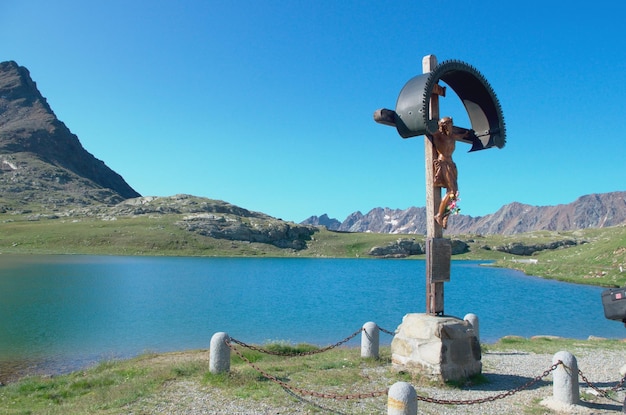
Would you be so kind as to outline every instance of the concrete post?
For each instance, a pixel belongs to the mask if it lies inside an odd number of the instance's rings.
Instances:
[[[230,349],[226,343],[229,338],[228,334],[224,332],[218,332],[213,335],[210,342],[210,372],[214,374],[225,372],[229,372],[230,368]]]
[[[580,398],[579,393],[578,371],[577,360],[571,353],[564,351],[559,351],[553,357],[553,364],[555,364],[559,361],[563,361],[563,365],[559,365],[553,373],[553,397],[555,401],[570,405],[574,405],[578,403]]]
[[[362,328],[363,330],[361,334],[361,357],[368,358],[372,358],[379,359],[379,327],[373,322],[366,322]]]
[[[476,335],[476,337],[479,343],[480,343],[479,322],[478,316],[472,313],[469,313],[465,315],[464,320],[468,322],[473,328]]]
[[[417,409],[418,405],[416,392],[412,385],[406,382],[397,382],[391,386],[388,392],[388,415],[417,415]]]

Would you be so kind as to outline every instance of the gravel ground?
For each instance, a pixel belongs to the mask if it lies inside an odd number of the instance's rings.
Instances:
[[[275,415],[296,414],[387,414],[386,396],[357,400],[342,401],[308,397],[298,397],[287,391],[292,396],[287,400],[288,404],[274,405],[271,400],[233,399],[219,390],[188,381],[171,383],[163,394],[133,406],[133,415],[158,413],[198,415],[221,414]],[[533,386],[505,398],[486,403],[469,405],[447,405],[418,401],[418,414],[517,414],[521,413],[546,414],[574,413],[579,414],[597,414],[620,413],[625,396],[624,388],[616,392],[611,399],[598,395],[581,380],[580,385],[581,401],[579,405],[552,409],[539,402],[552,396],[552,375],[548,376]],[[428,397],[443,400],[473,400],[495,396],[522,386],[551,367],[553,355],[521,352],[488,352],[483,354],[483,374],[487,380],[485,384],[471,386],[461,389],[429,387],[416,387],[418,397]],[[609,389],[617,384],[621,377],[619,370],[626,362],[626,354],[619,350],[598,350],[586,352],[575,353],[579,368],[591,383],[603,390]],[[380,367],[363,374],[373,382],[361,390],[354,390],[349,393],[366,393],[390,386],[385,378],[390,373],[387,367]]]

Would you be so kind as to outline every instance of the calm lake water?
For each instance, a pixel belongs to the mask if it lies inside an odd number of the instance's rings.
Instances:
[[[415,260],[198,258],[75,256],[40,256],[18,257],[0,255],[0,381],[10,373],[37,372],[63,372],[106,359],[129,357],[147,351],[158,352],[208,348],[211,336],[221,330],[240,341],[256,343],[279,340],[327,345],[341,340],[357,330],[368,320],[393,332],[407,312],[425,312],[425,262]],[[547,334],[584,339],[591,335],[612,338],[625,338],[626,332],[622,324],[604,319],[600,295],[602,288],[561,283],[527,276],[515,271],[482,266],[477,262],[453,261],[451,282],[445,284],[445,312],[462,318],[467,313],[476,313],[480,319],[481,341],[490,343],[505,335],[529,336]],[[392,337],[381,332],[381,342],[389,344]],[[358,335],[349,345],[359,345]]]

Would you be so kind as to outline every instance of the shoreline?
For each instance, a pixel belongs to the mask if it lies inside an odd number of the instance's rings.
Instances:
[[[0,386],[18,382],[31,376],[50,377],[61,376],[89,369],[105,362],[117,362],[130,361],[145,355],[165,356],[171,354],[192,354],[201,351],[209,352],[209,348],[203,349],[173,350],[157,352],[151,351],[146,351],[136,354],[124,356],[105,356],[101,359],[96,358],[77,360],[61,364],[53,359],[31,359],[25,358],[17,360],[0,360]],[[528,337],[513,335],[508,335],[500,338],[495,343],[481,343],[481,350],[485,350],[487,354],[490,349],[497,348],[500,343],[505,342],[561,341],[587,342],[601,346],[602,341],[624,343],[624,352],[626,357],[626,338],[607,338],[590,336],[586,339],[567,338],[550,335],[536,335]],[[345,345],[341,348],[352,350],[360,349],[358,345]],[[380,348],[390,348],[390,343],[380,343]],[[321,348],[326,345],[315,345]]]
[[[426,261],[426,256],[422,254],[400,258],[389,259],[364,256],[317,256],[312,254],[299,256],[284,256],[230,255],[204,255],[160,253],[116,253],[62,252],[4,252],[0,251],[0,257],[5,258],[15,257],[20,258],[26,256],[31,257],[50,257],[54,256],[69,257],[89,257],[154,258],[209,258],[274,259],[343,259],[366,260],[401,260]],[[609,283],[593,278],[586,278],[581,280],[565,279],[558,276],[550,276],[528,273],[526,269],[514,265],[519,264],[536,264],[535,259],[513,259],[509,261],[503,261],[493,258],[489,259],[472,257],[453,258],[451,262],[458,262],[475,261],[481,266],[506,269],[519,272],[528,277],[538,278],[550,281],[556,281],[571,284],[595,287],[606,289],[622,287],[613,283]],[[0,263],[0,268],[11,264]],[[625,270],[621,270],[620,274]]]

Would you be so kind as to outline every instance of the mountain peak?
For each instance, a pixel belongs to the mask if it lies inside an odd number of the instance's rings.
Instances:
[[[0,62],[0,195],[0,206],[17,208],[32,203],[45,206],[58,206],[80,203],[98,203],[112,204],[140,195],[125,182],[123,178],[83,148],[77,136],[71,133],[64,123],[58,120],[47,101],[41,94],[26,68],[18,65],[15,61]]]
[[[320,226],[324,226],[330,230],[337,230],[341,224],[337,219],[333,219],[329,218],[327,214],[323,214],[320,216],[313,216],[300,223],[304,225]]]

